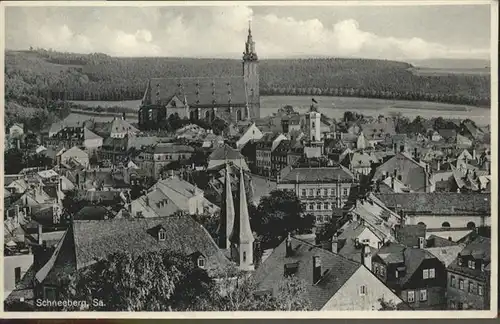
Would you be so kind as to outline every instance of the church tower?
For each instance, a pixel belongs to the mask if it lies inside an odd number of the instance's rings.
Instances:
[[[245,182],[243,170],[240,168],[239,199],[239,206],[234,223],[233,230],[230,237],[231,245],[231,257],[238,265],[240,270],[247,271],[254,271],[253,252],[253,247],[254,239],[250,224],[245,187]]]
[[[245,47],[245,51],[243,54],[243,74],[247,96],[248,108],[250,116],[246,116],[252,119],[256,119],[260,118],[260,103],[259,82],[258,61],[258,57],[255,48],[255,42],[253,41],[250,22],[249,23],[248,35]]]
[[[228,165],[226,163],[225,181],[225,185],[222,204],[223,204],[220,217],[219,234],[219,247],[222,249],[230,249],[230,242],[229,240],[234,224],[235,213],[232,192],[232,189]]]

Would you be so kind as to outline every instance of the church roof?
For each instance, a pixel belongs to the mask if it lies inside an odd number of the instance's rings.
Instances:
[[[175,97],[184,103],[185,98],[189,107],[206,106],[212,106],[215,102],[218,106],[231,103],[233,106],[246,105],[247,101],[247,94],[243,76],[235,76],[233,77],[198,77],[176,78],[156,78],[150,79],[144,98],[143,104],[157,104],[159,100],[161,105],[166,105]]]

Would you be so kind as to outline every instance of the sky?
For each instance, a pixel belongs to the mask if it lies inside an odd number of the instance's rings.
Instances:
[[[490,43],[490,5],[461,5],[442,6],[344,6],[217,6],[112,7],[5,7],[5,36],[7,49],[26,49],[30,46],[69,52],[85,53],[100,52],[115,56],[148,56],[240,58],[244,49],[249,21],[252,20],[252,32],[259,58],[310,57],[354,57],[399,60],[412,60],[442,58],[465,59],[489,59]]]

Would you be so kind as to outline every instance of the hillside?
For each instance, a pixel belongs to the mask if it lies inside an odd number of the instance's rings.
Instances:
[[[50,100],[103,100],[112,101],[141,99],[148,79],[152,77],[180,77],[241,75],[242,66],[240,60],[218,59],[159,58],[116,58],[101,54],[73,54],[38,50],[36,51],[7,51],[5,57],[5,69],[6,99],[26,103],[32,106],[42,107]],[[401,62],[363,59],[313,58],[309,59],[288,59],[260,60],[260,82],[262,95],[326,95],[432,101],[483,106],[488,106],[490,99],[490,75],[416,75],[411,72],[412,64]]]

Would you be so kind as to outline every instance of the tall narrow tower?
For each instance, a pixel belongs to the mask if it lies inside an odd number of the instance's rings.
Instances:
[[[219,234],[219,247],[223,249],[230,249],[230,243],[229,238],[233,229],[234,225],[235,212],[234,207],[232,192],[232,188],[230,179],[229,168],[226,163],[225,180],[225,185],[222,204],[223,204],[220,217]]]
[[[239,265],[239,269],[245,271],[250,271],[254,270],[253,253],[253,249],[254,237],[251,229],[249,217],[245,187],[245,182],[243,170],[240,168],[239,200],[239,206],[234,223],[233,230],[230,237],[231,245],[231,258]]]
[[[256,119],[260,118],[260,103],[259,82],[258,61],[258,57],[255,48],[255,43],[253,40],[251,30],[251,25],[249,21],[248,37],[245,46],[245,50],[243,54],[243,75],[246,89],[247,93],[247,98],[249,107],[250,119]]]

